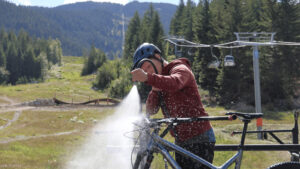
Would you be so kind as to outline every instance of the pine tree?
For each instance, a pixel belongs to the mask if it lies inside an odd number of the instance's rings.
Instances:
[[[106,61],[106,57],[105,53],[98,49],[93,45],[91,46],[90,52],[85,61],[84,66],[82,70],[82,75],[88,75],[93,73],[97,71],[97,69],[103,65]]]
[[[217,70],[213,70],[208,68],[208,64],[214,60],[211,53],[210,49],[205,49],[201,48],[198,53],[195,57],[193,65],[193,68],[196,79],[203,89],[204,89],[208,90],[211,95],[215,95],[217,85],[216,80],[217,74],[218,76],[218,72]],[[211,44],[215,43],[216,39],[214,35],[215,33],[214,29],[211,22],[212,20],[210,12],[209,4],[209,0],[203,0],[205,1],[200,1],[196,9],[195,16],[194,24],[195,26],[194,30],[195,40],[200,43]],[[218,50],[216,49],[212,49],[213,53],[217,55],[218,54]]]
[[[23,70],[22,76],[26,77],[28,80],[32,77],[39,78],[39,75],[35,73],[41,72],[40,71],[40,69],[39,71],[36,65],[36,60],[34,55],[33,48],[29,47],[28,47],[24,55]]]
[[[294,0],[282,0],[278,5],[278,17],[276,21],[276,27],[272,28],[277,32],[276,39],[283,41],[290,41],[295,42],[300,40],[299,36],[300,32],[299,28],[300,26],[300,11],[299,4]],[[288,96],[294,96],[294,90],[296,86],[296,81],[295,79],[299,78],[300,74],[300,70],[299,65],[300,63],[299,54],[300,56],[299,47],[282,46],[278,48],[279,57],[275,58],[279,64],[275,66],[281,70],[280,74],[283,82],[283,88],[286,92]]]
[[[159,49],[163,50],[163,43],[162,39],[164,35],[162,24],[161,24],[159,15],[157,11],[155,11],[154,14],[153,21],[152,19],[151,24],[149,32],[149,42],[150,42],[156,45]]]
[[[19,69],[18,58],[17,54],[18,55],[16,47],[14,43],[10,43],[8,46],[8,51],[6,69],[9,71],[10,75],[9,79],[9,83],[15,84],[17,81],[19,77]]]
[[[141,42],[150,42],[150,27],[152,23],[154,16],[155,13],[152,3],[151,3],[148,10],[145,12],[143,18],[141,22],[140,34],[140,38]]]
[[[147,42],[152,43],[160,48],[162,51],[163,53],[163,39],[164,33],[163,29],[158,12],[154,10],[153,6],[154,5],[150,4],[149,8],[145,13],[143,18],[141,22],[141,27],[139,32],[141,39],[140,37],[140,42],[142,43]]]
[[[124,49],[123,58],[125,59],[132,58],[133,54],[136,49],[140,44],[141,43],[140,38],[140,20],[138,12],[135,12],[134,16],[133,17],[130,21],[126,32],[125,42]]]
[[[193,0],[188,0],[187,3],[187,4],[183,11],[182,22],[180,24],[182,29],[180,31],[181,33],[179,34],[183,35],[186,40],[193,41],[193,29],[192,31],[193,25],[193,13],[195,6],[195,4],[191,1]]]
[[[249,72],[245,70],[250,70],[252,63],[246,65],[245,61],[251,61],[252,57],[245,54],[246,50],[252,50],[248,48],[246,49],[240,48],[238,49],[222,49],[220,53],[221,55],[221,60],[223,60],[226,55],[232,55],[234,58],[236,66],[232,67],[226,67],[222,64],[220,66],[219,73],[217,79],[218,86],[217,91],[217,96],[219,104],[224,105],[230,105],[231,103],[235,103],[240,100],[244,93],[243,89],[248,89],[244,92],[247,92],[253,94],[249,87],[243,86],[248,83],[243,83],[243,80],[249,81],[243,78],[253,77],[249,76]],[[214,27],[217,33],[217,38],[219,43],[222,42],[234,41],[236,39],[233,32],[240,32],[242,29],[243,18],[244,16],[242,11],[243,9],[243,5],[241,1],[237,0],[229,0],[227,1],[219,1],[212,5],[212,10],[215,14],[213,19]],[[247,85],[253,86],[253,82]]]
[[[95,46],[92,46],[90,52],[89,56],[88,57],[87,62],[86,66],[87,64],[87,69],[85,74],[84,75],[90,74],[94,72],[95,70],[94,62],[97,56],[97,50]]]
[[[253,0],[251,1],[246,1],[248,2],[244,5],[248,7],[243,9],[245,10],[244,11],[245,15],[243,23],[245,30],[245,31],[252,32],[265,32],[266,28],[266,25],[264,21],[264,15],[265,11],[264,6],[262,0]]]
[[[27,33],[24,29],[21,29],[18,34],[17,38],[18,42],[18,48],[22,51],[26,51],[27,47],[27,45],[28,45],[32,43]]]
[[[2,46],[0,46],[0,67],[1,67],[5,68],[6,66],[6,56],[3,50]]]
[[[182,0],[180,0],[179,5],[177,8],[176,12],[174,16],[171,21],[170,25],[170,29],[169,34],[172,35],[180,35],[182,22],[183,13],[184,7],[185,9],[184,1]]]

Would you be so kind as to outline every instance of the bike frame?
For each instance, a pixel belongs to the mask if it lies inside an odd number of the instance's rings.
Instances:
[[[235,168],[236,169],[240,169],[241,165],[242,158],[245,139],[245,138],[247,131],[248,123],[252,120],[248,119],[241,119],[244,123],[244,125],[240,144],[239,145],[238,152],[234,155],[227,161],[221,166],[216,166],[200,157],[186,150],[181,147],[170,142],[164,139],[163,138],[171,127],[169,126],[163,132],[159,137],[158,133],[160,128],[156,128],[152,133],[147,133],[151,135],[151,139],[147,147],[147,153],[152,155],[154,151],[155,152],[160,152],[163,156],[169,163],[174,169],[182,169],[170,154],[169,151],[174,151],[188,158],[190,158],[197,162],[206,166],[212,169],[226,169],[231,166],[234,162],[236,163]],[[208,118],[202,118],[202,120],[224,120],[224,118],[217,117],[216,119],[210,117]],[[150,158],[150,163],[151,163],[153,157]],[[228,116],[227,119],[228,121]],[[150,168],[150,164],[149,165]]]

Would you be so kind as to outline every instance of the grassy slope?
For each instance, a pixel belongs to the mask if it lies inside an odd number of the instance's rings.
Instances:
[[[58,136],[32,139],[7,143],[0,143],[0,168],[48,168],[62,168],[68,157],[80,146],[88,132],[95,124],[95,120],[99,120],[104,118],[113,112],[113,109],[102,109],[75,109],[70,110],[66,109],[59,110],[55,109],[50,110],[41,109],[29,110],[23,111],[19,119],[10,126],[4,129],[0,130],[0,141],[17,138],[46,135],[56,133],[77,130],[74,134]],[[17,102],[34,100],[37,98],[51,98],[56,95],[57,98],[68,101],[74,100],[74,102],[87,100],[89,97],[94,98],[103,97],[104,94],[96,92],[90,89],[92,81],[95,77],[93,75],[85,77],[80,77],[80,72],[83,62],[82,58],[74,57],[63,57],[63,67],[54,67],[51,71],[49,80],[43,83],[12,86],[0,86],[0,97],[4,96],[14,100]],[[244,152],[242,169],[256,169],[265,168],[271,164],[282,161],[289,161],[289,154],[286,152]],[[238,143],[240,136],[230,136],[230,131],[241,129],[242,123],[237,120],[232,122],[212,122],[217,138],[217,144],[233,144]],[[289,129],[293,127],[293,115],[282,112],[283,113],[270,113],[266,114],[267,119],[263,120],[265,125],[268,129]],[[214,164],[220,165],[231,156],[234,152],[216,152]],[[258,141],[255,139],[256,135],[248,135],[246,141],[250,144],[259,143],[263,144],[276,143],[274,140],[266,141]],[[218,107],[212,108],[207,106],[206,110],[211,115],[223,115],[226,111],[222,108]],[[4,113],[0,113],[0,125],[7,123],[2,119],[12,119],[14,112],[8,112]],[[154,169],[164,168],[161,158],[157,158],[153,164]],[[285,142],[291,142],[291,135],[285,134],[281,134],[279,138],[283,138]],[[250,123],[250,129],[255,129],[255,122]],[[76,122],[70,120],[77,115],[78,119]],[[168,140],[173,140],[169,135]],[[84,123],[77,121],[81,119]],[[0,100],[4,104],[6,101]]]
[[[49,74],[49,78],[44,83],[32,84],[28,84],[13,86],[0,86],[0,96],[6,96],[10,98],[19,102],[34,100],[38,98],[52,98],[56,96],[59,99],[65,100],[71,102],[73,97],[73,102],[86,101],[91,95],[91,99],[105,96],[101,93],[91,90],[91,85],[96,75],[93,75],[82,77],[80,75],[83,64],[83,57],[63,57],[63,66],[61,67],[53,66]]]
[[[0,142],[11,139],[39,136],[71,131],[78,131],[72,134],[67,135],[30,139],[21,141],[17,141],[4,144],[0,143],[0,168],[61,168],[68,157],[80,144],[84,139],[87,134],[89,129],[96,124],[96,120],[102,119],[113,112],[113,109],[96,109],[85,109],[72,110],[64,109],[48,109],[50,110],[41,109],[27,110],[22,112],[19,119],[7,128],[0,130]],[[94,98],[105,97],[105,94],[90,90],[94,75],[84,77],[80,77],[80,72],[83,65],[83,59],[78,57],[63,57],[63,67],[53,67],[49,74],[49,79],[43,83],[35,84],[29,84],[13,86],[0,86],[0,96],[14,100],[15,103],[34,100],[38,98],[51,98],[55,96],[60,99],[71,102],[71,101],[78,102]],[[0,113],[0,125],[6,124],[5,119],[12,119],[14,112]],[[77,121],[69,120],[76,116],[78,117]],[[0,103],[8,103],[4,100],[0,100]],[[85,123],[79,123],[80,120]]]

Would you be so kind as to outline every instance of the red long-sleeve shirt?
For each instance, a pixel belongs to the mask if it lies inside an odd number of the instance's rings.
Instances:
[[[170,117],[193,117],[208,116],[203,107],[195,79],[194,75],[191,70],[189,61],[185,58],[181,58],[171,62],[163,68],[161,75],[157,74],[148,74],[148,79],[146,83],[156,88],[161,89],[163,98]],[[209,121],[204,121],[202,122],[198,122],[186,123],[176,126],[175,130],[178,136],[179,141],[183,142],[194,137],[199,135],[211,129],[211,125]],[[159,99],[158,92],[152,90],[149,94],[147,99],[146,106],[147,113],[154,114],[158,112],[159,108]],[[164,116],[167,116],[166,112],[163,112]],[[174,136],[173,132],[170,133]]]

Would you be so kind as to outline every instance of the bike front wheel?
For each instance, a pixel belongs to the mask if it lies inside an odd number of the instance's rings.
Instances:
[[[133,166],[133,169],[150,169],[151,164],[153,159],[153,153],[151,153],[148,155],[143,155],[140,153],[138,154]]]
[[[268,168],[269,169],[300,169],[300,163],[298,162],[281,162],[283,163],[278,163],[273,165]]]

